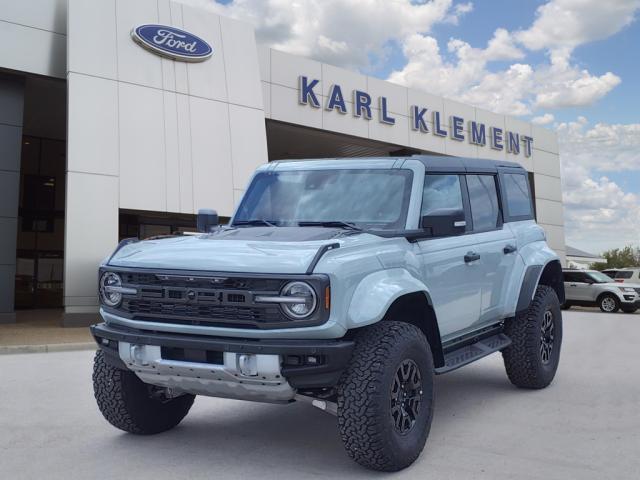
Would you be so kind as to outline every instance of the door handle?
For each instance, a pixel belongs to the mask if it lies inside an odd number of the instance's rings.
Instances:
[[[516,246],[511,244],[507,244],[503,249],[504,254],[509,254],[514,252],[517,251],[517,247]]]
[[[477,252],[469,251],[464,257],[464,261],[467,263],[469,263],[480,259],[480,254],[475,253]]]
[[[570,284],[570,286],[574,287],[578,286],[574,283]]]

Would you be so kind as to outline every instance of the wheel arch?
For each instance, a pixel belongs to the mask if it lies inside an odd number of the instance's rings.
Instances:
[[[435,311],[433,308],[429,294],[424,290],[405,294],[395,299],[386,312],[381,321],[397,321],[407,323],[415,326],[420,329],[425,336],[430,346],[432,352],[434,364],[436,368],[444,366],[444,355],[441,338]]]
[[[538,285],[544,285],[548,286],[554,290],[561,305],[566,301],[565,294],[562,267],[560,261],[556,259],[550,261],[543,265],[530,265],[526,268],[524,276],[522,281],[516,309],[516,313],[522,312],[528,309],[531,302],[534,296]]]

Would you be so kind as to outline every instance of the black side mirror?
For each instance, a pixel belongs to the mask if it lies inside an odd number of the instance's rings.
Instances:
[[[451,236],[463,234],[466,230],[466,222],[464,210],[442,209],[432,211],[429,215],[421,217],[421,227],[429,236],[436,237]]]
[[[216,211],[211,209],[199,209],[197,216],[197,232],[207,233],[211,232],[213,229],[219,225],[219,219],[218,215]]]

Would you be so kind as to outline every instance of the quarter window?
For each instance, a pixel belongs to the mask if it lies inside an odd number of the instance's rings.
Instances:
[[[473,226],[473,231],[479,231],[495,229],[498,225],[500,214],[495,177],[492,175],[467,175],[467,182],[471,207]]]
[[[459,175],[452,175],[426,174],[425,179],[421,215],[424,216],[430,215],[439,210],[463,210],[463,204]]]
[[[522,174],[505,174],[503,177],[509,215],[511,217],[532,217],[532,206],[529,189],[526,176]]]

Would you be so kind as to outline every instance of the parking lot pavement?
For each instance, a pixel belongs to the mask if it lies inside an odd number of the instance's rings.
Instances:
[[[75,352],[0,356],[0,479],[59,479],[130,478],[136,479],[223,478],[299,479],[304,478],[368,478],[373,475],[350,461],[344,452],[336,428],[335,418],[304,404],[280,406],[199,397],[187,418],[175,430],[155,436],[141,437],[125,434],[107,425],[96,408],[90,387],[92,352]],[[435,418],[425,452],[413,466],[393,478],[448,479],[521,479],[636,479],[640,468],[640,357],[637,350],[640,339],[640,315],[565,311],[565,335],[560,368],[554,383],[544,391],[522,391],[509,385],[499,354],[437,379]]]

